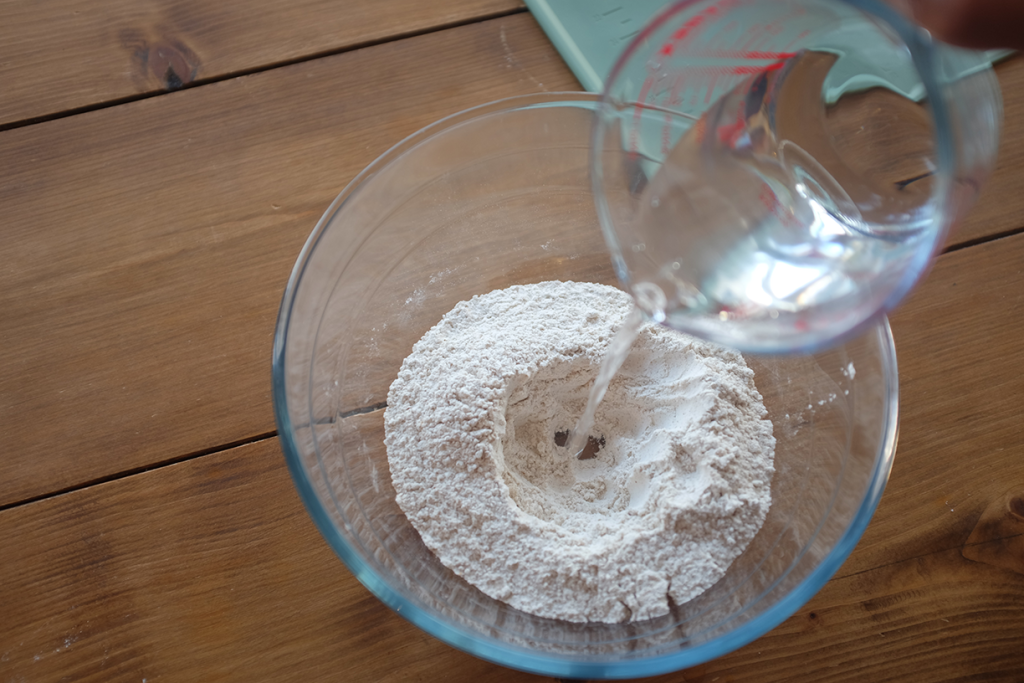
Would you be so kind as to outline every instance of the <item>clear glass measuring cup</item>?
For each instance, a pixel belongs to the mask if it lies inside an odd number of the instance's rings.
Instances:
[[[619,276],[647,315],[679,330],[750,352],[791,352],[817,349],[852,335],[879,314],[895,306],[922,276],[951,226],[968,210],[994,163],[1001,120],[1001,98],[995,77],[984,55],[939,44],[884,3],[862,0],[684,0],[667,9],[637,36],[614,67],[599,106],[593,141],[592,174],[599,216]]]

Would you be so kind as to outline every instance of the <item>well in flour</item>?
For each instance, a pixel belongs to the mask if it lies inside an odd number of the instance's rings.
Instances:
[[[488,595],[534,615],[574,621],[620,622],[660,616],[715,584],[758,532],[769,508],[774,449],[773,430],[751,372],[739,354],[654,325],[645,325],[597,411],[592,458],[576,459],[556,443],[556,435],[571,429],[585,405],[588,389],[610,340],[632,306],[629,296],[612,287],[587,283],[547,282],[498,290],[458,304],[414,346],[389,391],[385,422],[387,454],[399,505],[439,560]]]

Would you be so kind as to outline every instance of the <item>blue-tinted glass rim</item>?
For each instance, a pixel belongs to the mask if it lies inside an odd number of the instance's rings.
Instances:
[[[415,145],[466,120],[498,112],[539,107],[566,106],[594,109],[599,97],[584,93],[548,93],[508,98],[455,113],[412,134],[384,153],[353,179],[331,204],[303,246],[285,289],[276,324],[272,357],[272,397],[276,424],[287,466],[304,506],[324,538],[360,582],[381,601],[410,622],[445,643],[490,662],[531,673],[564,678],[603,679],[646,677],[675,671],[715,659],[757,639],[793,614],[820,590],[846,560],[867,527],[881,497],[891,469],[898,433],[898,391],[896,357],[890,326],[884,317],[867,334],[875,334],[881,350],[887,409],[882,428],[883,435],[868,490],[856,514],[831,553],[798,586],[764,612],[733,631],[708,642],[677,652],[644,659],[612,661],[583,661],[566,656],[530,652],[520,647],[484,640],[479,635],[432,615],[394,589],[342,537],[315,491],[311,478],[304,468],[288,410],[285,380],[285,361],[290,320],[297,291],[309,260],[332,218],[361,184]]]

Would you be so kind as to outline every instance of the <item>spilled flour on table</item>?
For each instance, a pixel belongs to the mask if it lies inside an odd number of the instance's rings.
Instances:
[[[605,441],[594,458],[579,460],[555,444],[556,434],[571,429],[586,405],[587,394],[608,344],[633,304],[628,295],[612,287],[587,283],[549,282],[494,291],[458,304],[414,346],[389,391],[385,420],[387,454],[399,505],[439,560],[486,594],[533,615],[576,621],[619,622],[657,617],[714,585],[760,529],[769,507],[775,439],[751,371],[739,354],[651,324],[645,325],[598,409],[594,437]]]

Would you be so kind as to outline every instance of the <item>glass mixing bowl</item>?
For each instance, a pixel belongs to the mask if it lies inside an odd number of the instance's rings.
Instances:
[[[394,611],[443,641],[485,659],[511,667],[558,677],[583,679],[649,676],[705,662],[755,639],[787,618],[822,586],[852,551],[875,509],[890,471],[897,435],[897,369],[891,333],[885,319],[846,344],[815,355],[747,358],[773,423],[777,443],[771,507],[761,531],[715,586],[661,618],[624,624],[572,623],[531,616],[485,595],[441,564],[424,544],[395,501],[383,439],[387,390],[414,343],[460,300],[510,285],[561,279],[616,284],[616,277],[597,220],[588,171],[590,129],[597,97],[564,93],[508,99],[453,115],[405,139],[368,167],[333,202],[301,252],[286,290],[278,319],[273,356],[273,397],[280,438],[295,485],[322,534],[358,579]]]

